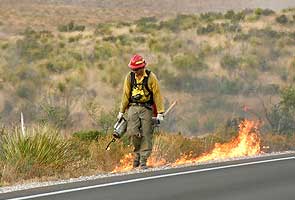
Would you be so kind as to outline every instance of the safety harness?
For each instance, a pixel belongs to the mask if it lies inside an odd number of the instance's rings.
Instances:
[[[150,70],[146,70],[147,77],[146,75],[141,83],[137,83],[134,72],[130,72],[131,89],[130,92],[130,100],[129,98],[130,105],[136,105],[143,106],[147,108],[151,109],[151,107],[154,103],[153,98],[153,94],[149,87],[148,86],[148,79],[150,75],[151,71]],[[150,96],[149,100],[146,102],[141,102],[140,100],[141,96],[132,96],[132,91],[137,88],[139,88],[140,84],[143,91],[145,88],[147,92],[147,94],[145,93],[143,94],[147,97]]]

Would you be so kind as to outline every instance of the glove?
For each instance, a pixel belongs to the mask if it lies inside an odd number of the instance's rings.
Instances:
[[[162,121],[164,120],[164,116],[163,113],[158,113],[157,116],[157,120]]]
[[[122,118],[124,113],[120,112],[119,112],[117,116],[117,118],[118,120]]]

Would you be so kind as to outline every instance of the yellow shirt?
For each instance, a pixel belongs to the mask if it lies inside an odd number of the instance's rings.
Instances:
[[[162,96],[161,96],[159,84],[155,74],[152,72],[151,71],[149,77],[148,82],[148,86],[149,88],[153,94],[153,99],[155,104],[156,104],[158,114],[159,113],[163,113],[164,111],[164,106]],[[120,108],[120,112],[124,113],[128,107],[129,103],[130,96],[131,92],[131,82],[130,73],[128,73],[125,79],[124,84],[122,99],[121,105]],[[139,79],[135,74],[135,77],[137,84],[141,84],[143,81],[144,77],[146,77],[148,76],[145,69],[143,76]]]

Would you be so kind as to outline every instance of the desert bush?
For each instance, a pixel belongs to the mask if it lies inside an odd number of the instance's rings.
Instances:
[[[142,36],[137,36],[133,38],[133,41],[139,43],[143,44],[144,43],[146,42],[146,38]]]
[[[54,73],[58,73],[58,74],[66,71],[70,69],[75,68],[78,64],[77,65],[77,60],[72,56],[70,52],[64,52],[64,53],[57,55],[51,58],[49,62],[48,60],[45,64],[45,68],[50,72]]]
[[[124,35],[120,35],[117,37],[120,45],[127,46],[131,45],[132,40],[130,36],[127,34],[122,34]]]
[[[237,70],[240,66],[240,62],[241,62],[240,58],[229,54],[226,54],[226,55],[222,57],[220,63],[221,67],[229,71],[230,73],[234,71],[235,70]]]
[[[267,16],[275,14],[275,11],[274,11],[270,9],[263,9],[261,14],[265,16]]]
[[[179,54],[173,57],[173,65],[182,73],[186,73],[190,74],[193,72],[201,71],[207,69],[208,69],[208,65],[202,60],[198,57],[192,54]]]
[[[105,24],[101,23],[102,24],[98,24],[95,29],[94,34],[97,35],[111,35],[112,31],[112,24],[108,23]]]
[[[23,82],[22,84],[18,86],[16,92],[17,96],[18,96],[25,99],[32,100],[33,100],[35,95],[36,91],[35,85],[29,82]]]
[[[247,18],[247,20],[252,21],[258,21],[256,20],[260,19],[261,16],[267,16],[275,14],[275,12],[273,10],[269,9],[256,8],[253,12],[252,10],[252,15],[249,15]],[[251,12],[250,12],[246,14],[251,14]]]
[[[121,45],[126,46],[131,45],[132,40],[131,39],[129,36],[130,35],[125,34],[121,35],[117,36],[118,37],[112,36],[104,37],[103,40],[106,41],[114,43],[117,43]]]
[[[16,43],[16,49],[18,54],[23,58],[29,62],[33,62],[31,61],[42,59],[47,57],[53,50],[53,46],[49,42],[44,43],[39,40],[39,35],[36,34],[38,33],[32,32],[28,32],[30,33],[26,33],[23,39],[18,39]]]
[[[9,43],[3,43],[2,45],[1,43],[1,48],[2,50],[6,50],[9,46]]]
[[[172,37],[166,36],[165,37],[157,38],[150,38],[148,41],[148,46],[151,51],[158,52],[162,52],[174,54],[178,52],[183,46],[183,41],[180,40]],[[171,42],[172,41],[174,42]]]
[[[245,89],[245,83],[240,80],[241,79],[236,79],[230,80],[224,77],[222,77],[215,83],[216,85],[213,91],[214,91],[220,94],[229,95],[246,94],[249,92]]]
[[[243,12],[236,12],[236,13],[232,10],[227,11],[224,15],[224,18],[227,19],[228,19],[235,22],[237,21],[241,21],[244,20],[245,16],[245,13]]]
[[[43,112],[43,116],[38,120],[43,124],[48,124],[52,125],[57,128],[64,128],[67,126],[70,113],[69,107],[58,106],[58,105],[43,104],[41,105],[41,109]]]
[[[70,32],[79,31],[83,32],[85,30],[85,26],[83,25],[74,24],[76,23],[73,21],[71,21],[67,24],[63,25],[59,25],[58,27],[58,31],[61,32]]]
[[[82,131],[74,132],[73,135],[74,138],[78,138],[79,140],[86,141],[97,141],[99,137],[100,137],[104,135],[103,133],[96,130],[84,131],[84,130]]]
[[[246,17],[246,19],[247,21],[254,22],[260,19],[260,15],[253,14]]]
[[[267,16],[275,14],[275,12],[273,10],[269,9],[256,8],[254,11],[254,14],[258,16],[263,16],[261,15],[266,16]]]
[[[159,27],[157,23],[157,19],[154,17],[144,17],[140,19],[135,22],[136,24],[136,31],[138,32],[147,33],[151,33],[158,30],[159,28]]]
[[[202,35],[208,34],[211,33],[219,33],[220,31],[220,29],[219,24],[214,23],[210,23],[204,26],[201,26],[197,28],[197,34]]]
[[[119,110],[119,106],[117,105],[115,105],[113,109],[109,111],[105,111],[100,104],[94,101],[90,101],[85,104],[85,108],[88,114],[91,118],[92,119],[94,124],[99,128],[101,133],[107,134],[111,129],[115,123],[116,119],[116,116]]]
[[[263,44],[273,44],[272,41],[276,40],[284,36],[286,34],[283,32],[279,32],[275,30],[274,30],[270,27],[265,27],[267,28],[259,29],[251,29],[248,31],[248,35],[251,37],[258,37],[265,41],[269,42]]]
[[[202,35],[212,33],[226,33],[230,32],[237,33],[242,31],[241,27],[238,23],[234,22],[232,23],[208,23],[207,25],[198,27],[197,30],[197,34]]]
[[[80,34],[78,35],[69,37],[68,40],[69,43],[78,42],[81,38],[82,40],[83,35],[82,37],[82,34]]]
[[[198,20],[196,16],[192,15],[186,15],[180,14],[182,15],[177,15],[176,18],[170,19],[165,21],[161,21],[159,27],[161,29],[165,29],[169,30],[173,32],[178,32],[184,30],[185,30],[196,27],[198,23]]]
[[[281,96],[280,94],[281,99],[279,103],[274,105],[271,109],[269,113],[266,113],[268,122],[271,126],[273,132],[281,134],[287,134],[294,133],[295,131],[295,91],[294,87],[290,86],[291,87],[287,87],[281,91]]]
[[[214,20],[223,19],[223,14],[219,12],[207,12],[205,13],[201,13],[199,17],[200,20],[202,21],[209,22],[213,22]]]
[[[116,50],[114,46],[108,43],[101,43],[103,44],[96,45],[94,51],[94,55],[95,59],[104,61],[105,60],[109,59],[110,58],[116,54]]]
[[[289,21],[286,15],[282,14],[284,15],[279,15],[281,16],[276,17],[276,19],[275,19],[277,23],[282,24],[284,25],[288,23]]]

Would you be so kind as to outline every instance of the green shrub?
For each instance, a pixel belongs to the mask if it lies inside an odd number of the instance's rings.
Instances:
[[[100,129],[102,133],[107,134],[112,128],[115,123],[117,114],[119,109],[119,106],[117,105],[110,111],[105,111],[97,102],[93,101],[90,101],[85,104],[85,108],[88,114],[92,119],[96,126]]]
[[[281,15],[277,17],[275,18],[277,19],[275,19],[277,23],[282,24],[284,25],[288,23],[289,20],[288,20],[287,16],[283,14],[284,15]]]
[[[136,31],[138,32],[147,33],[151,33],[159,29],[159,26],[157,24],[157,19],[154,17],[144,17],[140,19],[135,22],[136,24]]]
[[[214,91],[221,93],[219,94],[233,95],[242,94],[240,93],[246,92],[244,88],[244,83],[238,79],[234,80],[229,80],[226,78],[221,78],[218,82],[216,86],[216,90]]]
[[[245,13],[243,12],[238,12],[236,13],[232,10],[227,11],[224,15],[225,19],[230,19],[232,21],[240,21],[244,20],[245,17]]]
[[[110,58],[115,55],[116,50],[112,45],[107,43],[104,43],[100,45],[96,45],[94,51],[94,55],[95,59],[104,61],[105,60],[109,59]]]
[[[70,32],[79,31],[83,32],[85,30],[85,26],[83,25],[78,25],[73,22],[75,21],[72,21],[67,24],[63,25],[59,25],[58,27],[58,31],[63,32]]]
[[[170,19],[165,21],[161,21],[159,27],[161,29],[166,29],[173,32],[178,32],[184,30],[185,30],[196,27],[198,24],[198,20],[196,16],[192,15],[187,15],[179,14],[181,15],[177,15],[176,18]]]
[[[137,36],[133,38],[133,41],[138,43],[143,44],[146,42],[146,38],[142,36]]]
[[[201,13],[200,16],[200,20],[207,22],[213,22],[215,20],[219,19],[223,19],[223,14],[218,12],[207,12],[205,13]]]
[[[51,58],[51,60],[46,63],[45,66],[48,71],[55,73],[61,73],[68,70],[76,67],[77,65],[77,61],[74,57],[70,55],[72,53],[64,53],[59,55],[58,55],[55,57]]]
[[[267,118],[271,126],[272,130],[276,133],[283,134],[287,134],[294,133],[295,131],[295,88],[291,86],[284,88],[281,92],[281,98],[280,102],[272,107],[270,112],[268,113],[267,114]]]
[[[240,58],[233,56],[229,54],[225,54],[227,55],[223,56],[220,62],[221,67],[229,71],[229,72],[233,72],[233,71],[238,69],[240,66],[240,62],[241,62]]]
[[[270,9],[263,9],[262,11],[262,15],[267,16],[275,14],[275,11],[274,11]]]
[[[48,57],[48,56],[53,50],[53,45],[50,43],[44,43],[39,40],[39,35],[36,34],[38,33],[32,32],[28,33],[26,33],[25,37],[22,39],[18,39],[16,43],[16,48],[20,56],[24,58],[29,62],[30,62]]]
[[[23,82],[17,89],[16,92],[17,96],[18,96],[25,99],[32,100],[34,99],[36,91],[35,90],[35,85],[32,84],[27,82]]]
[[[1,44],[1,48],[2,50],[6,50],[9,46],[9,43],[8,42],[6,43]]]
[[[213,23],[209,23],[209,24],[197,28],[197,34],[202,35],[210,33],[218,33],[220,32],[220,28],[218,24]]]
[[[119,44],[124,45],[122,46],[127,46],[131,45],[131,39],[129,35],[127,34],[122,34],[124,35],[120,35],[116,38],[118,38]]]
[[[41,105],[41,109],[44,115],[39,118],[39,121],[44,124],[49,124],[55,127],[56,128],[65,128],[68,124],[69,117],[70,113],[69,107],[65,106],[56,105],[45,103]]]
[[[223,33],[232,32],[237,33],[242,31],[241,26],[237,23],[223,23],[219,24],[215,23],[210,23],[204,26],[201,26],[197,28],[197,34],[202,35],[212,33]]]
[[[83,141],[93,141],[93,140],[97,141],[99,137],[103,136],[104,135],[103,133],[96,130],[91,130],[89,131],[80,131],[73,133],[73,137],[76,138],[77,138]]]
[[[208,65],[205,63],[198,57],[192,54],[177,54],[173,59],[173,64],[180,72],[184,72],[191,73],[194,71],[201,71],[207,69],[208,69]]]
[[[183,46],[183,41],[180,40],[175,38],[166,36],[167,37],[156,38],[152,38],[148,40],[148,46],[151,51],[158,52],[162,52],[174,54],[180,50]],[[171,42],[172,41],[174,42]]]
[[[69,43],[78,42],[81,38],[82,40],[82,34],[78,34],[80,35],[74,36],[69,37],[68,41]]]
[[[258,9],[255,9],[254,13],[256,13],[254,14],[259,16],[262,15],[263,11],[264,10],[260,8],[256,8]]]
[[[111,35],[112,31],[111,29],[112,25],[110,24],[106,24],[100,23],[102,24],[98,24],[95,29],[95,35]]]

